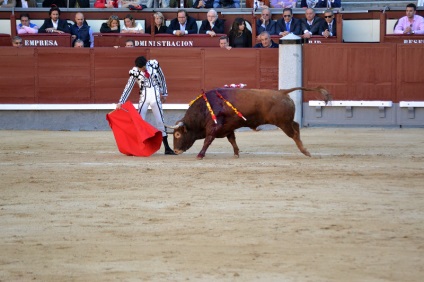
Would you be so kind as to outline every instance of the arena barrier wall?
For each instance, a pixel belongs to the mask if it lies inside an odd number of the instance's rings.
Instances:
[[[81,105],[81,112],[93,114],[104,109],[84,109],[84,105],[110,104],[110,110],[118,100],[127,81],[129,69],[133,66],[134,58],[140,55],[158,59],[165,73],[169,89],[168,105],[186,105],[203,91],[233,83],[246,83],[249,88],[278,89],[278,49],[236,49],[228,50],[217,48],[109,48],[79,49],[59,47],[25,48],[2,47],[0,54],[1,66],[0,91],[1,129],[33,129],[38,128],[49,129],[48,122],[59,123],[63,131],[71,118],[70,112],[76,109],[58,110],[64,117],[63,123],[49,115],[43,122],[31,115],[58,114],[53,110],[25,109],[25,105],[51,105],[74,104]],[[307,87],[324,86],[331,92],[335,101],[391,102],[391,106],[373,106],[369,103],[362,106],[345,103],[341,106],[310,105],[309,102],[320,99],[317,93],[305,93],[303,101],[303,125],[308,126],[339,125],[412,126],[424,126],[423,108],[418,102],[424,101],[424,79],[422,75],[420,58],[424,57],[424,48],[418,45],[402,44],[336,44],[304,44],[304,62],[303,85]],[[86,130],[108,128],[86,118],[87,125],[80,128]],[[136,88],[131,95],[131,102],[137,103],[138,96]],[[185,107],[168,109],[183,112]]]

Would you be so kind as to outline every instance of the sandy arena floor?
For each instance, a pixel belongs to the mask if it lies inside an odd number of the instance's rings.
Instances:
[[[312,281],[423,281],[424,273],[424,129],[328,128],[306,128],[301,131],[303,142],[313,156],[309,158],[300,153],[292,140],[277,130],[257,132],[248,131],[235,133],[241,151],[239,159],[233,159],[231,146],[225,139],[215,140],[203,161],[195,160],[203,141],[197,141],[189,151],[179,156],[164,156],[163,149],[149,158],[127,157],[118,152],[111,132],[0,131],[0,281]]]

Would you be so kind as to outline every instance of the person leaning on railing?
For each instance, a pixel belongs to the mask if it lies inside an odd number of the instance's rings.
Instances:
[[[154,18],[154,34],[160,34],[167,33],[167,27],[165,24],[165,20],[163,15],[161,12],[157,12],[153,14]],[[150,26],[146,28],[146,32],[147,34],[151,34],[151,26]]]
[[[121,30],[121,33],[144,33],[144,30],[140,23],[136,22],[133,16],[129,14],[124,17],[124,25]]]
[[[44,23],[43,24],[39,29],[39,33],[70,33],[70,29],[66,20],[59,19],[60,15],[60,10],[58,7],[54,6],[49,11],[49,19],[45,19]]]
[[[177,18],[173,19],[170,23],[167,29],[167,34],[172,34],[178,36],[183,36],[189,34],[197,34],[198,32],[198,27],[196,21],[193,17],[190,17],[186,11],[182,9],[181,9],[177,11]]]
[[[115,15],[111,15],[106,23],[102,23],[100,30],[101,33],[120,33],[120,24],[119,17]]]
[[[321,34],[326,38],[336,36],[337,34],[337,27],[336,20],[334,17],[333,11],[330,9],[329,9],[324,12],[324,21],[322,26],[322,30]]]
[[[38,33],[39,27],[35,24],[31,23],[30,20],[29,14],[25,13],[24,13],[20,15],[20,19],[21,23],[17,25],[16,24],[17,34],[34,34]]]
[[[257,29],[256,30],[256,34],[259,40],[259,36],[263,31],[267,31],[270,35],[277,35],[276,26],[276,21],[272,20],[272,14],[270,9],[268,8],[264,8],[261,12],[261,16],[256,22]]]
[[[424,20],[422,16],[416,15],[416,5],[412,3],[411,3],[406,6],[406,16],[403,17],[398,20],[398,22],[395,27],[394,32],[396,34],[424,34]]]
[[[199,34],[207,34],[211,36],[212,37],[216,36],[218,34],[223,34],[224,32],[224,21],[220,19],[218,19],[218,15],[216,11],[212,9],[208,11],[206,20],[203,20],[201,26],[199,30]]]
[[[290,33],[292,33],[296,35],[301,35],[303,34],[301,20],[298,19],[293,17],[293,12],[291,8],[284,8],[282,18],[277,20],[276,29],[277,34],[281,36],[285,36],[289,34]]]
[[[305,18],[301,19],[301,23],[302,27],[303,35],[304,38],[309,38],[313,36],[314,35],[321,35],[322,31],[323,19],[317,16],[316,15],[315,10],[312,8],[307,8],[305,11]]]

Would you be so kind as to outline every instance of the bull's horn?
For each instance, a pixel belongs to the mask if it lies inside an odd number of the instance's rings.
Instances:
[[[181,120],[179,123],[173,126],[165,125],[164,126],[171,129],[176,129],[184,125],[184,124]]]

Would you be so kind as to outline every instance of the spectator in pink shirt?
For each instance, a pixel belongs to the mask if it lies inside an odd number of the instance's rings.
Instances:
[[[397,34],[424,34],[424,18],[418,15],[416,15],[416,5],[412,3],[411,3],[406,6],[406,16],[400,18],[396,26],[395,25],[394,33]]]
[[[38,33],[38,31],[39,27],[37,25],[30,23],[30,19],[29,14],[24,13],[20,15],[20,19],[21,23],[16,26],[17,32],[17,34],[27,34],[25,33],[33,34]]]

